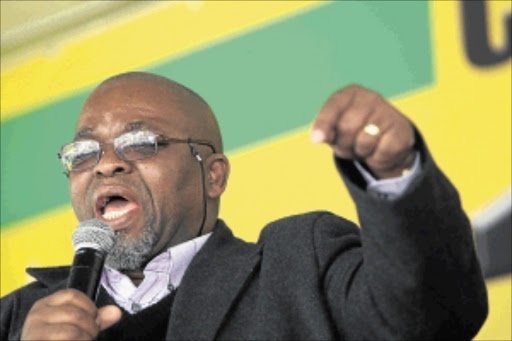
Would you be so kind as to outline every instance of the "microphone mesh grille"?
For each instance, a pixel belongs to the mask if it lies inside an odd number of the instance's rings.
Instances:
[[[85,247],[92,248],[105,253],[108,253],[114,244],[114,238],[115,236],[113,228],[108,224],[98,219],[92,219],[81,222],[72,235],[72,240],[75,251]]]

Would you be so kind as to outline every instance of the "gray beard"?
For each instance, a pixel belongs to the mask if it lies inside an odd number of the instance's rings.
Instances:
[[[119,270],[129,271],[142,270],[143,266],[149,261],[149,257],[153,247],[156,243],[158,239],[158,235],[151,226],[146,225],[139,237],[133,240],[128,240],[125,231],[115,231],[115,242],[114,246],[107,256],[105,263],[110,267]]]

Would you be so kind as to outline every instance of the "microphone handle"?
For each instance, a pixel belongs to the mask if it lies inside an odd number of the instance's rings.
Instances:
[[[80,291],[87,295],[92,301],[95,301],[103,268],[105,258],[105,254],[93,248],[82,248],[76,251],[72,266],[70,271],[70,275],[68,281],[67,288],[75,289]]]

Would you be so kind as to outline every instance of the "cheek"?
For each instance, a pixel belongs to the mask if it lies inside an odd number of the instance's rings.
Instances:
[[[175,198],[179,196],[184,180],[182,176],[180,176],[178,170],[171,166],[160,165],[156,166],[145,166],[139,167],[139,172],[150,191],[157,206],[162,206],[173,205],[176,200]]]
[[[193,197],[197,195],[196,190],[197,186],[193,183],[200,181],[200,176],[195,168],[195,165],[185,162],[179,165],[168,163],[167,164],[163,163],[148,165],[139,165],[139,171],[150,190],[154,199],[155,204],[163,210],[162,214],[180,214],[179,211],[190,207],[190,202]],[[197,174],[197,181],[194,180]]]
[[[81,220],[85,219],[86,211],[86,181],[85,177],[77,174],[70,177],[69,184],[69,192],[73,208],[78,219]]]
[[[187,177],[189,179],[190,165],[182,155],[176,154],[168,158],[154,159],[147,160],[147,162],[139,162],[137,169],[140,175],[154,192],[163,193],[170,191],[178,191],[187,186]]]

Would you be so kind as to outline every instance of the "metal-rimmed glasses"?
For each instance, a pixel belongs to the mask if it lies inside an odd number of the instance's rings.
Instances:
[[[112,144],[119,159],[126,161],[134,161],[147,159],[155,156],[158,152],[158,146],[162,146],[174,143],[183,143],[204,145],[209,147],[216,154],[216,150],[211,142],[204,140],[185,139],[171,138],[156,134],[147,130],[140,130],[125,133],[114,139]],[[105,151],[103,146],[110,143],[101,143],[95,140],[88,139],[74,141],[63,146],[57,154],[62,163],[66,175],[72,172],[84,170],[92,168],[98,164],[102,156]]]

